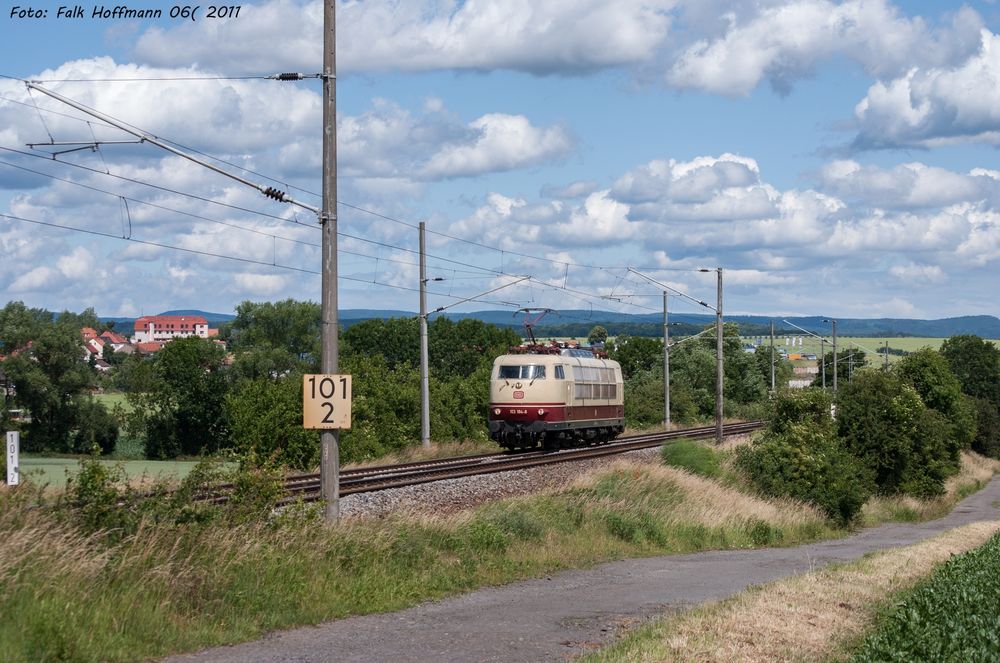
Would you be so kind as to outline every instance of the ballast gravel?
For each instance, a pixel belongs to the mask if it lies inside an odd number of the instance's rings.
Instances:
[[[341,518],[383,517],[401,512],[439,514],[454,513],[499,499],[536,493],[540,491],[560,488],[572,482],[575,478],[623,458],[638,462],[659,462],[659,448],[651,448],[618,455],[517,470],[453,479],[447,479],[414,486],[343,496],[340,501]]]

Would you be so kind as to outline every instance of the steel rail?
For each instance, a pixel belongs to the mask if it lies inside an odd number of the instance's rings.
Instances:
[[[452,478],[459,478],[614,455],[657,446],[667,441],[685,438],[701,439],[714,437],[716,430],[714,426],[632,436],[609,444],[558,451],[540,451],[516,454],[488,454],[450,459],[453,463],[417,462],[398,465],[367,468],[368,475],[341,475],[340,487],[342,495],[363,493],[422,484]],[[287,479],[285,502],[301,499],[307,501],[319,500],[318,481],[308,474]],[[724,426],[724,434],[731,435],[752,432],[762,427],[764,422],[746,422]]]

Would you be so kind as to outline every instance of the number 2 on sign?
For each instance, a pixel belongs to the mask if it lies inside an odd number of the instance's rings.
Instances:
[[[351,375],[328,375],[303,375],[303,427],[308,428],[331,429],[340,428],[350,428],[351,406]]]

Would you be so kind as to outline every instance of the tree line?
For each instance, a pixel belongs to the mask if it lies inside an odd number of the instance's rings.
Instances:
[[[317,464],[319,433],[301,428],[301,375],[319,371],[320,311],[316,303],[288,300],[271,303],[242,302],[234,320],[220,327],[220,344],[196,337],[173,340],[152,356],[112,356],[113,371],[101,376],[84,360],[80,327],[102,328],[92,310],[55,316],[13,301],[0,311],[0,369],[16,386],[16,397],[0,411],[5,428],[21,427],[25,451],[86,452],[95,445],[110,454],[120,435],[140,441],[147,457],[155,459],[232,452],[256,462],[271,462],[304,469]],[[370,319],[340,330],[340,372],[355,375],[352,429],[341,432],[341,452],[344,461],[375,458],[419,440],[419,320],[415,318]],[[942,414],[959,445],[1000,457],[1000,351],[978,337],[953,337],[937,353],[925,350],[910,356],[886,378],[911,385],[921,404]],[[468,318],[457,322],[440,316],[428,324],[432,434],[435,440],[485,439],[490,369],[494,358],[522,340],[515,331]],[[676,337],[670,350],[671,420],[688,424],[712,419],[715,405],[715,332],[713,326],[697,329],[698,336]],[[610,357],[623,366],[626,420],[631,427],[647,427],[663,421],[663,339],[622,334],[605,345]],[[723,326],[726,416],[769,417],[772,359],[769,347],[745,352],[736,323]],[[836,362],[842,397],[855,389],[862,371],[854,367],[853,382],[845,355]],[[90,395],[97,387],[124,392],[127,403],[108,410]],[[775,384],[787,384],[792,364],[775,355]],[[30,412],[30,421],[12,422],[8,411],[15,407]],[[607,329],[592,327],[588,334],[594,341],[607,340]],[[895,392],[881,384],[871,395]],[[922,430],[934,427],[926,416]],[[843,415],[851,408],[839,403]]]

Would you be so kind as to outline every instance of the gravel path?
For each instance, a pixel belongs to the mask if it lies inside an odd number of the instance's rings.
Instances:
[[[481,661],[525,662],[564,661],[610,641],[621,630],[656,615],[733,595],[754,584],[764,583],[831,563],[856,559],[868,552],[912,544],[966,523],[1000,518],[1000,477],[994,478],[986,488],[960,502],[950,515],[935,521],[913,524],[892,524],[866,530],[847,538],[791,548],[721,551],[611,562],[592,569],[563,572],[547,578],[491,588],[389,614],[362,616],[271,634],[261,640],[167,659],[169,663],[291,662],[444,661],[466,662]]]

